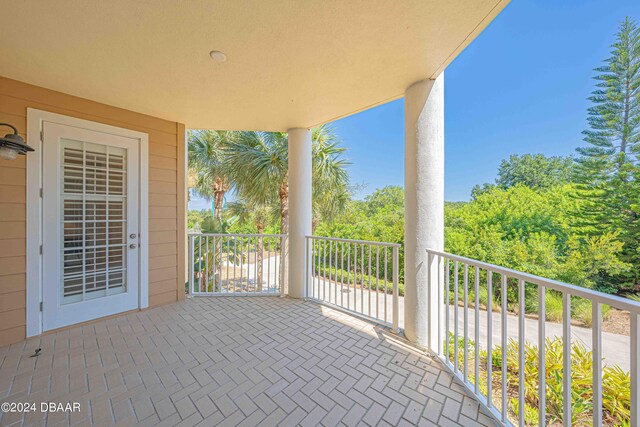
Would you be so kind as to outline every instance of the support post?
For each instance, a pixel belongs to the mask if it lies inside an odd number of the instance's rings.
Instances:
[[[405,296],[404,303],[405,337],[423,348],[436,348],[437,344],[438,319],[437,310],[439,281],[437,263],[428,264],[426,249],[442,251],[444,247],[444,75],[442,74],[434,80],[425,80],[414,83],[405,91]],[[432,286],[427,286],[430,279]]]
[[[312,143],[311,130],[302,128],[296,128],[288,130],[288,163],[289,204],[288,269],[288,293],[291,298],[303,298],[307,263],[305,261],[305,236],[312,234]]]

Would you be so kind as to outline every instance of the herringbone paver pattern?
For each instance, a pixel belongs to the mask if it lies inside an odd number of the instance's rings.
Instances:
[[[82,411],[74,413],[3,413],[0,419],[2,425],[192,425],[214,426],[411,425],[494,425],[478,406],[439,364],[384,329],[335,310],[312,303],[270,297],[254,298],[199,298],[110,319],[44,336],[0,349],[0,402],[80,402]],[[39,346],[43,351],[39,357],[29,357]]]

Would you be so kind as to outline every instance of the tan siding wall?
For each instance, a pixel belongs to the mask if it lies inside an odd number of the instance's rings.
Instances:
[[[26,122],[27,108],[33,108],[147,133],[149,137],[149,298],[150,306],[172,302],[184,297],[185,267],[185,166],[184,125],[156,118],[0,77],[0,122],[7,122],[17,127],[21,135],[26,138]],[[24,156],[20,156],[16,161],[0,160],[0,346],[24,339],[26,327],[25,273],[26,265],[25,249],[26,239],[26,164]]]

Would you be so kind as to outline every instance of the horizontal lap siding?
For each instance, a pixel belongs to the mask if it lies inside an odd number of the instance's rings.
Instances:
[[[156,118],[0,77],[0,122],[8,122],[15,126],[21,135],[26,138],[27,120],[27,107],[147,133],[149,138],[149,301],[150,306],[176,301],[184,296],[185,266],[185,192],[183,184],[185,175],[184,160],[184,125]],[[26,324],[25,280],[26,262],[25,250],[26,240],[26,160],[21,156],[13,162],[0,159],[0,346],[19,341],[25,338]],[[0,133],[9,129],[1,128]]]

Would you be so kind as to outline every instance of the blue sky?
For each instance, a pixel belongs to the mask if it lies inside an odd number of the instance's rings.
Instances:
[[[494,181],[499,162],[511,154],[542,153],[549,155],[570,155],[582,141],[581,131],[586,127],[587,98],[593,89],[593,70],[606,58],[619,22],[627,15],[640,20],[640,0],[599,0],[595,1],[563,0],[513,0],[508,6],[472,44],[455,59],[445,72],[445,196],[448,201],[468,200],[473,185]],[[403,185],[403,101],[399,100],[335,122],[336,131],[349,149],[348,156],[351,160],[350,175],[353,182],[368,184],[356,196],[361,197],[385,185]]]
[[[445,196],[448,201],[468,200],[473,185],[494,181],[499,162],[512,154],[541,153],[548,155],[571,155],[582,142],[581,132],[586,126],[587,97],[593,89],[593,70],[606,59],[619,23],[627,15],[640,21],[640,0],[513,0],[506,8],[473,43],[455,59],[445,72]],[[352,183],[365,185],[355,196],[360,198],[386,185],[403,185],[403,100],[398,100],[334,122],[335,129],[348,150],[347,154],[352,164],[349,168]],[[206,208],[208,203],[191,199],[190,209]]]

